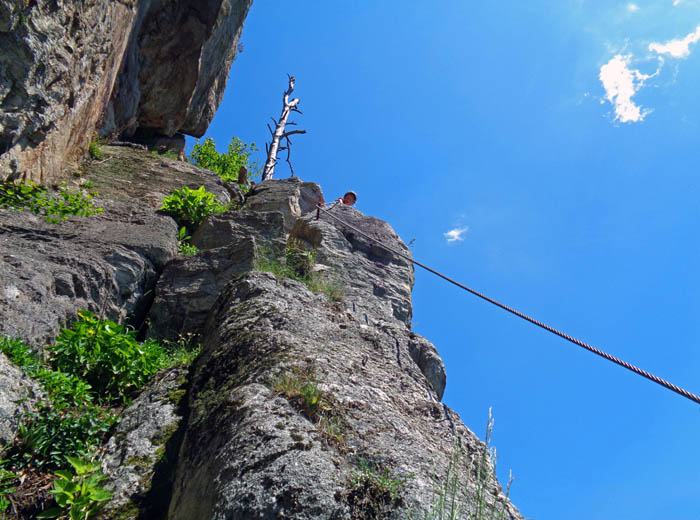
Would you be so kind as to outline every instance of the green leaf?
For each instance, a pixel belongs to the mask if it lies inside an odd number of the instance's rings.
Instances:
[[[44,511],[36,516],[36,518],[41,519],[45,519],[56,518],[64,513],[64,509],[58,507],[54,507]]]

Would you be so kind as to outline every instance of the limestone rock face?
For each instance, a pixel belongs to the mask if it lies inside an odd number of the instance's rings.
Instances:
[[[24,178],[43,183],[56,177],[64,167],[73,165],[86,152],[99,127],[102,136],[133,135],[138,133],[149,140],[155,135],[173,136],[177,132],[197,136],[203,135],[221,101],[244,21],[253,0],[209,0],[204,2],[192,0],[92,0],[77,2],[61,0],[39,0],[31,2],[0,0],[0,180]]]
[[[333,520],[425,518],[435,505],[440,486],[448,480],[459,483],[454,495],[465,519],[480,497],[488,509],[503,510],[507,520],[522,520],[492,474],[479,481],[475,464],[488,459],[486,448],[453,411],[440,402],[446,385],[445,367],[434,345],[410,330],[413,267],[410,261],[380,247],[364,233],[411,258],[409,250],[388,224],[344,205],[328,210],[342,222],[313,210],[323,198],[319,185],[294,179],[262,182],[249,192],[242,210],[209,216],[192,237],[201,252],[190,258],[177,254],[175,221],[159,212],[163,197],[176,188],[204,186],[225,203],[237,192],[208,171],[126,147],[103,147],[108,160],[92,165],[86,176],[99,192],[104,213],[50,225],[35,215],[4,210],[0,214],[0,331],[41,345],[82,307],[115,320],[149,324],[148,333],[155,338],[177,338],[178,333],[196,333],[202,343],[201,355],[188,370],[180,368],[160,374],[125,411],[101,454],[108,485],[115,495],[102,518],[194,519],[316,519]],[[254,270],[260,257],[282,251],[291,241],[315,251],[314,277],[344,294],[340,302],[310,291],[304,283]],[[0,445],[13,439],[24,396],[37,392],[16,367],[0,355],[0,426]],[[357,480],[367,466],[399,483],[395,497]]]
[[[20,2],[13,0],[0,0],[0,179],[26,178],[41,183],[57,175],[65,164],[72,163],[86,152],[97,125],[106,110],[136,14],[135,2],[98,0],[76,2],[47,0]]]

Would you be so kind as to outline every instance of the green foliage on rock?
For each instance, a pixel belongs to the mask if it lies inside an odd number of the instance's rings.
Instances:
[[[3,459],[0,463],[0,514],[4,513],[10,505],[10,501],[6,497],[15,491],[14,484],[18,477],[18,475],[2,467],[8,461]]]
[[[70,189],[64,184],[59,187],[57,195],[50,195],[45,188],[37,185],[31,181],[17,184],[10,182],[0,182],[0,208],[11,209],[22,211],[26,209],[33,213],[44,216],[47,222],[57,223],[71,215],[80,216],[87,216],[102,213],[102,208],[95,207],[92,200],[96,194],[95,192],[85,192],[80,189]]]
[[[101,320],[89,311],[80,311],[73,327],[62,329],[54,344],[45,348],[49,354],[47,361],[42,359],[20,340],[0,336],[0,349],[30,377],[38,382],[45,395],[23,418],[19,430],[19,441],[11,450],[10,457],[13,467],[20,468],[28,465],[42,469],[60,468],[68,457],[85,458],[92,454],[118,419],[109,407],[128,402],[135,391],[141,388],[158,370],[179,364],[192,362],[199,349],[191,342],[175,342],[163,345],[153,341],[137,342],[135,331],[109,320]]]
[[[208,169],[218,174],[224,181],[231,182],[237,182],[240,168],[245,167],[248,171],[249,178],[255,178],[259,173],[260,168],[257,162],[251,160],[251,155],[258,150],[255,143],[246,144],[237,137],[232,137],[227,153],[220,153],[216,151],[216,145],[213,139],[210,137],[205,139],[203,143],[197,142],[194,146],[191,155],[192,162],[196,165],[203,168]]]
[[[213,193],[206,191],[204,185],[194,191],[186,186],[182,188],[174,190],[172,194],[164,198],[162,205],[160,210],[174,218],[179,228],[184,226],[188,232],[193,232],[196,228],[208,215],[227,211],[228,207],[218,202]]]
[[[102,508],[106,502],[112,498],[112,493],[97,485],[106,478],[101,472],[99,463],[66,456],[67,461],[72,465],[74,472],[59,470],[55,472],[54,488],[50,493],[54,495],[58,507],[51,508],[38,515],[37,518],[44,519],[63,517],[72,520],[87,520],[95,516]]]
[[[141,387],[159,370],[169,365],[166,353],[159,343],[149,340],[141,343],[136,340],[136,331],[129,329],[110,320],[99,320],[90,311],[79,311],[77,319],[70,329],[62,329],[54,344],[47,347],[54,368],[63,373],[74,374],[87,382],[102,402],[109,402],[120,400],[127,401],[132,391]]]
[[[90,157],[93,159],[97,160],[101,160],[103,157],[103,153],[101,149],[98,141],[91,141],[89,144],[89,149],[88,149]]]

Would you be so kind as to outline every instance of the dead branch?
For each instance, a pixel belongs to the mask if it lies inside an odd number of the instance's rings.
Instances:
[[[283,96],[283,105],[282,112],[279,119],[275,123],[276,127],[274,133],[270,129],[272,136],[272,140],[269,146],[266,143],[267,158],[262,175],[262,181],[273,178],[274,173],[274,169],[278,160],[277,156],[280,151],[287,150],[287,156],[286,160],[289,165],[292,176],[294,176],[294,172],[290,160],[290,148],[291,142],[289,138],[290,135],[307,133],[305,130],[296,130],[285,132],[285,128],[289,115],[292,111],[301,113],[297,108],[300,101],[298,98],[289,99],[295,87],[295,77],[288,75],[288,87]],[[286,147],[281,146],[281,139],[286,139]]]

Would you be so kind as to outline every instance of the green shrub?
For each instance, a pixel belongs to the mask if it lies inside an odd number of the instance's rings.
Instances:
[[[71,190],[64,184],[60,186],[57,196],[49,195],[45,188],[39,186],[30,181],[25,183],[15,184],[11,182],[0,182],[0,208],[9,208],[21,211],[27,209],[33,213],[43,215],[47,222],[57,223],[61,220],[65,220],[69,215],[86,216],[102,213],[102,208],[98,208],[91,202],[96,194],[95,192],[85,193],[81,190]]]
[[[20,467],[28,463],[38,468],[57,468],[63,464],[65,455],[84,456],[98,446],[102,438],[117,421],[117,417],[109,411],[93,402],[94,394],[90,385],[78,376],[50,369],[24,344],[20,340],[0,337],[0,349],[29,376],[37,381],[47,396],[31,411],[24,414],[19,430],[21,444],[15,447],[11,462]]]
[[[13,462],[18,465],[30,464],[38,468],[57,468],[63,465],[65,456],[85,457],[94,451],[118,419],[114,414],[88,400],[74,407],[64,402],[55,402],[50,395],[48,400],[40,403],[34,411],[25,414],[19,431],[22,442],[15,455]]]
[[[71,457],[65,457],[73,467],[74,472],[60,470],[55,472],[54,488],[50,493],[54,495],[58,506],[45,511],[36,517],[42,519],[61,517],[76,520],[86,520],[96,515],[102,508],[106,502],[112,498],[112,493],[97,485],[106,478],[101,472],[99,462],[92,462]]]
[[[53,368],[59,371],[75,375],[84,379],[103,402],[118,400],[127,401],[131,392],[140,387],[156,372],[169,364],[166,353],[158,343],[151,341],[140,343],[136,340],[136,332],[109,320],[98,320],[91,312],[83,310],[78,313],[79,319],[74,322],[71,329],[62,329],[54,344],[47,347]]]
[[[221,213],[227,210],[228,208],[216,201],[214,194],[206,191],[204,185],[194,191],[186,186],[181,189],[174,190],[173,193],[165,198],[160,209],[174,218],[179,228],[184,226],[189,233],[193,232],[209,214]]]
[[[250,158],[251,154],[258,151],[255,143],[247,144],[242,142],[239,138],[233,137],[226,153],[218,153],[213,139],[209,137],[205,139],[202,144],[196,143],[193,148],[191,155],[192,162],[196,165],[203,168],[208,169],[218,174],[224,181],[231,182],[237,182],[240,168],[243,166],[247,168],[249,178],[253,178],[259,175],[260,166]]]

